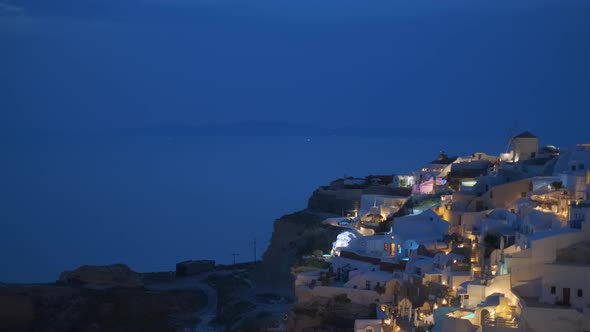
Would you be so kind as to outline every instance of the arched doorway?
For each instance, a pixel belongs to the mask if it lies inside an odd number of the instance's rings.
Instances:
[[[480,326],[484,326],[485,321],[489,319],[490,315],[489,311],[487,309],[483,309],[481,312],[481,315]]]

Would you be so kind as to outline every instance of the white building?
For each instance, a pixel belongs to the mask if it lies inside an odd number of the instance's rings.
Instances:
[[[420,245],[424,245],[426,248],[433,249],[437,248],[441,249],[446,248],[447,244],[442,241],[444,235],[448,234],[449,223],[444,220],[431,210],[427,210],[420,214],[396,218],[393,222],[393,226],[390,232],[386,234],[370,236],[356,239],[346,246],[360,249],[358,253],[379,257],[395,256],[401,258],[408,258],[414,255],[417,251]]]
[[[512,149],[512,161],[515,162],[536,158],[539,150],[539,146],[538,137],[531,133],[527,131],[525,131],[513,137],[511,141]]]
[[[383,220],[387,219],[389,217],[398,211],[404,204],[408,198],[406,197],[391,196],[385,195],[365,194],[361,196],[360,207],[358,212],[359,216],[363,216],[367,214],[372,212],[377,213],[382,216]]]
[[[528,297],[534,297],[540,295],[541,280],[543,273],[545,264],[549,264],[555,262],[558,250],[583,241],[589,237],[580,230],[564,228],[566,229],[561,229],[537,233],[529,235],[517,234],[515,245],[518,251],[511,254],[506,254],[506,262],[512,281],[513,287],[517,288],[521,295]]]
[[[590,243],[586,242],[582,242],[563,249],[559,250],[555,262],[545,265],[543,271],[543,279],[541,296],[539,300],[545,303],[570,305],[581,310],[585,308],[590,308],[590,267]]]
[[[393,180],[391,186],[394,188],[410,188],[415,184],[415,180],[414,176],[410,175],[394,175]]]
[[[442,151],[439,156],[434,160],[423,166],[420,170],[415,173],[415,183],[421,183],[429,180],[433,178],[437,178],[446,167],[454,162],[457,158],[450,158]]]

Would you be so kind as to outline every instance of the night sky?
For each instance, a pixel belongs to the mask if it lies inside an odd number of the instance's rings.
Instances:
[[[290,1],[208,0],[104,0],[2,1],[0,6],[1,74],[0,126],[7,129],[56,128],[81,129],[121,128],[167,124],[209,124],[248,120],[341,126],[372,126],[375,122],[390,128],[436,128],[449,125],[454,130],[485,126],[498,130],[527,128],[543,134],[563,126],[564,132],[582,133],[587,124],[590,99],[590,2],[579,0],[513,0],[509,1],[455,0]]]
[[[140,270],[163,269],[192,247],[179,245],[175,235],[194,230],[197,244],[209,236],[199,233],[205,230],[218,234],[217,226],[169,221],[202,215],[223,220],[260,217],[259,237],[262,247],[273,229],[269,222],[283,214],[303,207],[312,189],[346,173],[360,176],[373,172],[407,172],[429,160],[442,148],[458,154],[482,150],[494,154],[502,152],[509,136],[528,129],[546,143],[566,146],[590,139],[590,2],[582,0],[296,0],[66,0],[36,1],[0,0],[0,134],[2,151],[0,220],[1,280],[48,280],[59,271],[84,263],[107,263],[121,259]],[[116,245],[108,255],[98,242],[86,242],[94,233],[118,243],[138,232],[138,224],[125,224],[126,220],[146,218],[150,234],[173,233],[155,243],[175,254],[155,254],[145,240],[133,245],[137,252],[116,256],[124,250]],[[258,136],[250,145],[217,139],[206,143],[187,140],[171,148],[170,143],[188,135]],[[200,255],[229,261],[229,252],[213,253],[224,246],[211,244]],[[273,183],[248,181],[236,174],[271,178]],[[39,251],[54,249],[53,255],[76,256],[49,260]],[[322,143],[308,151],[305,144],[317,136]],[[272,193],[277,187],[290,189],[278,198]],[[35,262],[42,265],[39,276],[31,276]],[[303,138],[297,142],[272,138],[286,136]],[[83,235],[85,239],[63,247],[71,239]],[[140,211],[157,201],[160,209]],[[81,219],[89,220],[81,227],[70,227]],[[223,204],[237,204],[230,214]],[[252,197],[267,197],[265,203],[255,202]],[[301,158],[315,158],[315,163],[301,162]],[[256,185],[256,195],[244,189]],[[152,255],[154,265],[140,255]],[[200,153],[190,154],[198,144]],[[328,137],[346,137],[336,142]],[[122,229],[113,236],[112,228]],[[250,159],[243,165],[235,161]]]

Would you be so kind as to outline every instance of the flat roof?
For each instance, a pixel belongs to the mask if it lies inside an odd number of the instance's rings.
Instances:
[[[546,231],[535,233],[531,235],[528,235],[528,240],[533,241],[540,240],[546,238],[559,235],[577,233],[582,231],[578,229],[568,228],[561,228],[561,229]]]

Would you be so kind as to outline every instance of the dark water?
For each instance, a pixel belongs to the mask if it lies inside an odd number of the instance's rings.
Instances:
[[[270,240],[273,220],[284,214],[305,208],[309,196],[316,187],[344,175],[390,174],[405,172],[421,166],[421,162],[430,160],[442,149],[464,154],[479,147],[499,150],[503,148],[491,138],[477,138],[467,144],[455,139],[380,137],[369,138],[347,137],[192,137],[177,138],[157,137],[103,137],[97,138],[63,137],[32,141],[27,140],[4,147],[0,218],[1,268],[0,281],[53,281],[62,270],[74,268],[82,264],[104,264],[123,262],[139,271],[172,270],[176,262],[186,259],[210,258],[226,263],[231,262],[231,253],[238,252],[238,261],[253,260],[253,240],[256,236],[259,256]]]

